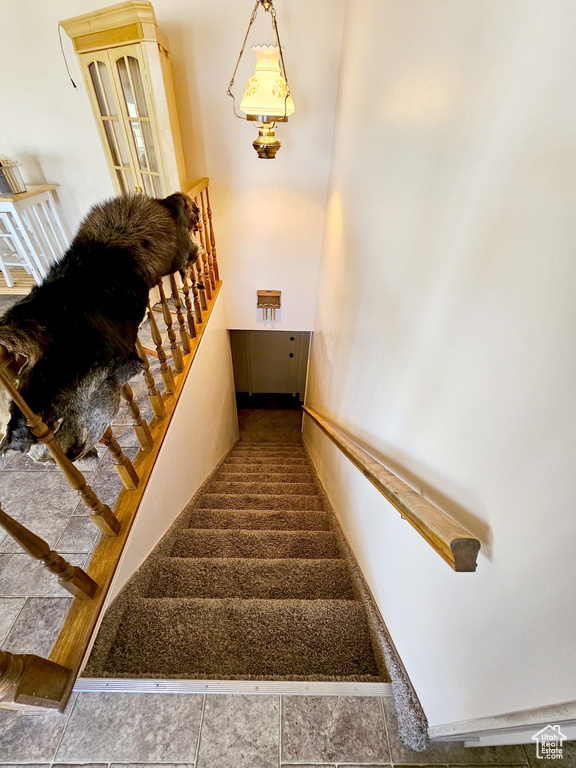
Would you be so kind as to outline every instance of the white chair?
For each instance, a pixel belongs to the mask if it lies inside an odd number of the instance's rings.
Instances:
[[[14,281],[10,272],[10,267],[24,268],[38,285],[46,275],[50,265],[61,257],[68,246],[68,239],[52,198],[53,184],[34,187],[29,187],[27,191],[19,194],[0,196],[0,269],[9,288],[14,286]]]

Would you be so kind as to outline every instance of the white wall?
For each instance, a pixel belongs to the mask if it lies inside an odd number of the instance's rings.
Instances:
[[[576,355],[576,281],[574,195],[576,190],[575,5],[567,0],[545,3],[529,0],[350,0],[347,12],[328,207],[307,400],[482,539],[483,548],[476,574],[455,574],[314,427],[305,427],[308,444],[432,725],[487,716],[572,700],[576,689],[575,541]]]
[[[216,466],[228,452],[238,437],[237,416],[233,380],[231,355],[221,294],[217,300],[200,344],[144,495],[137,518],[131,531],[106,602],[107,607],[131,576],[143,562]]]
[[[256,316],[256,290],[272,288],[283,291],[283,310],[276,329],[308,331],[312,328],[330,156],[344,6],[344,0],[276,1],[278,22],[296,108],[294,116],[277,130],[283,145],[275,161],[259,160],[251,145],[258,131],[248,122],[235,119],[227,91],[254,4],[251,0],[225,0],[215,3],[198,0],[153,0],[158,24],[169,38],[180,124],[190,180],[209,174],[219,257],[225,281],[229,327],[251,329],[267,327]],[[0,48],[4,62],[0,82],[0,152],[23,160],[23,179],[29,183],[58,183],[58,195],[73,230],[92,204],[114,193],[78,65],[67,36],[61,33],[77,91],[70,84],[59,47],[57,21],[114,4],[108,0],[3,0]],[[272,41],[269,21],[261,9],[249,40],[249,45]],[[239,103],[254,57],[248,46],[236,81],[235,91]]]

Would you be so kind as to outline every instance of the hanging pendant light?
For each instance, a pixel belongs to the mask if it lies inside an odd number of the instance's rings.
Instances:
[[[233,99],[235,116],[253,122],[259,129],[259,134],[253,145],[260,159],[273,159],[282,144],[275,134],[275,122],[287,122],[289,116],[295,111],[286,74],[283,55],[283,49],[280,42],[276,20],[276,13],[271,0],[257,0],[227,93]],[[249,78],[239,109],[245,114],[245,118],[237,113],[235,98],[232,91],[238,67],[244,51],[250,30],[258,11],[260,5],[271,15],[275,44],[267,45],[258,45],[251,47],[256,56],[255,74]]]

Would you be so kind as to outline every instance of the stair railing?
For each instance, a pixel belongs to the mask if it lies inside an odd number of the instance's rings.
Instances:
[[[463,527],[413,489],[355,443],[347,436],[313,409],[305,405],[303,410],[321,429],[339,449],[370,481],[445,561],[457,572],[472,572],[476,570],[480,541]]]
[[[149,305],[147,315],[155,351],[146,350],[139,338],[136,347],[143,364],[143,376],[154,415],[150,423],[144,420],[129,383],[122,388],[122,396],[132,416],[132,423],[140,448],[133,463],[123,452],[110,426],[100,441],[108,449],[123,486],[113,510],[99,499],[82,474],[67,457],[56,441],[53,433],[37,414],[32,411],[19,391],[11,367],[14,360],[0,344],[0,383],[23,414],[27,425],[37,440],[44,443],[69,484],[77,491],[102,535],[85,570],[69,563],[43,540],[0,508],[0,525],[32,559],[40,560],[74,599],[48,659],[29,654],[15,654],[0,650],[0,708],[21,709],[49,708],[64,710],[95,630],[122,553],[202,336],[221,286],[208,191],[209,179],[203,178],[184,191],[200,208],[200,231],[203,250],[190,276],[170,275],[169,281],[178,331],[176,335],[172,313],[163,283],[159,283],[160,311],[165,328],[164,334],[158,325],[156,308]],[[159,389],[148,360],[150,354],[158,357],[164,392]]]

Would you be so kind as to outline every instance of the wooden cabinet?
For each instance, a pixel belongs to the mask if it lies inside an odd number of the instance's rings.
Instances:
[[[185,170],[173,88],[168,41],[156,25],[153,7],[147,0],[130,1],[60,22],[71,38],[79,60],[115,189],[120,194],[136,191],[155,197],[163,197],[186,186]]]

